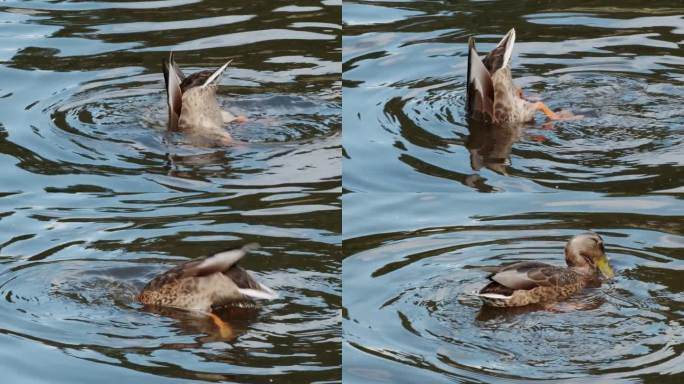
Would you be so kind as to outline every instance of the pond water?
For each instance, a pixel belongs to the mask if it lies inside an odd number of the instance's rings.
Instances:
[[[164,0],[131,2],[5,1],[0,4],[0,298],[0,367],[4,382],[169,382],[173,381],[326,382],[340,379],[341,105],[341,1],[226,2],[222,1]],[[254,309],[224,313],[233,335],[219,335],[209,319],[184,313],[144,311],[133,296],[153,276],[183,261],[256,241],[262,246],[241,264],[278,293],[280,298]],[[179,66],[187,73],[218,67],[230,59],[234,60],[219,84],[218,100],[226,109],[248,117],[248,122],[226,127],[240,143],[230,148],[205,148],[165,134],[167,114],[161,60],[174,50]]]
[[[684,373],[684,253],[684,226],[681,200],[668,196],[642,197],[610,197],[576,192],[564,194],[398,194],[388,193],[346,194],[343,203],[344,250],[343,273],[344,337],[343,354],[344,383],[386,382],[391,383],[507,382],[528,383],[535,379],[564,379],[568,382],[637,382],[680,383]],[[563,266],[563,248],[568,238],[591,229],[602,236],[616,277],[599,288],[587,289],[565,301],[545,307],[506,309],[483,308],[480,300],[471,293],[485,286],[488,274],[479,268],[530,259]]]
[[[625,2],[618,8],[609,2],[527,2],[347,1],[343,8],[344,190],[350,192],[343,198],[343,375],[345,383],[530,382],[534,380],[561,380],[565,382],[639,382],[680,383],[684,377],[684,286],[682,282],[684,234],[681,194],[684,159],[684,55],[684,9],[674,9],[669,2]],[[471,293],[485,286],[487,273],[478,268],[529,259],[563,266],[563,247],[570,236],[592,229],[603,236],[616,277],[599,288],[589,289],[559,304],[515,310],[489,310]],[[540,114],[534,123],[501,130],[468,121],[464,114],[468,36],[475,36],[480,53],[488,52],[513,26],[518,34],[512,60],[512,75],[528,97],[542,100],[553,109],[569,109],[584,119],[549,123]]]
[[[684,34],[683,10],[671,8],[670,2],[651,2],[643,10],[638,2],[628,2],[618,9],[610,2],[588,4],[579,1],[547,2],[440,2],[428,1],[384,2],[348,1],[343,8],[344,182],[345,190],[362,192],[391,191],[548,191],[552,190],[643,193],[681,190],[684,143],[682,128],[684,121],[684,58],[681,51]],[[487,52],[514,26],[517,36],[512,61],[513,78],[529,98],[542,98],[552,109],[568,109],[586,117],[582,119],[545,124],[540,113],[535,124],[496,133],[468,124],[464,114],[468,36],[475,36],[479,52]]]

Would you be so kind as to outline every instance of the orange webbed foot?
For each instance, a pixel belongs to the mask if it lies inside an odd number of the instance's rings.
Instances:
[[[222,339],[234,339],[235,334],[231,326],[224,322],[220,317],[213,313],[208,313],[208,316],[212,319],[213,323],[218,327],[219,334]]]
[[[576,115],[572,112],[568,110],[561,110],[557,112],[556,113],[556,114],[558,118],[557,120],[578,120],[584,118],[584,116],[582,115]]]
[[[557,121],[560,120],[575,120],[583,118],[583,116],[574,114],[570,111],[566,110],[562,110],[558,112],[554,112],[543,103],[542,101],[534,103],[534,108],[546,115],[548,119]]]

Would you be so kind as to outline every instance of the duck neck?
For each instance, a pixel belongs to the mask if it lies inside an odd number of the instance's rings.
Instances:
[[[574,271],[574,272],[584,276],[590,276],[594,274],[594,273],[593,269],[586,265],[582,265],[584,266],[573,266],[569,268]]]
[[[593,269],[588,266],[582,266],[580,267],[576,266],[569,268],[574,272],[581,277],[581,279],[585,284],[590,286],[595,285],[596,282],[600,280],[599,276],[596,270]]]

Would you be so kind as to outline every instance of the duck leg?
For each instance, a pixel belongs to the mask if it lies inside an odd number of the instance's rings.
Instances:
[[[231,326],[223,321],[220,317],[213,313],[209,312],[207,314],[212,320],[217,327],[220,335],[222,339],[226,339],[230,340],[234,339],[235,335],[233,330]]]
[[[534,104],[534,108],[538,111],[540,111],[546,115],[549,119],[554,120],[559,120],[561,117],[549,108],[544,103],[540,101],[541,102],[535,102]]]
[[[543,102],[539,101],[534,103],[533,105],[536,110],[542,112],[546,115],[549,120],[574,120],[581,119],[585,116],[581,115],[574,115],[571,111],[567,110],[562,110],[558,112],[554,112],[549,108]]]
[[[229,112],[222,109],[221,113],[224,123],[232,123],[230,122],[243,123],[247,121],[249,120],[244,116],[242,115],[236,116]]]

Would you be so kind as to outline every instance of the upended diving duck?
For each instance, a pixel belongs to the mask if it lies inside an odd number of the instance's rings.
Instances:
[[[233,141],[231,135],[224,129],[224,125],[231,122],[242,122],[247,119],[243,116],[236,116],[226,111],[221,109],[216,98],[216,93],[219,81],[232,60],[226,63],[215,71],[204,70],[194,73],[186,77],[175,62],[173,52],[171,52],[168,59],[163,59],[162,65],[166,88],[168,109],[168,131],[179,131],[187,135],[193,142],[212,145],[230,145]]]
[[[514,86],[510,67],[510,63],[516,35],[512,28],[493,49],[481,60],[475,46],[475,41],[473,37],[469,38],[467,81],[467,93],[466,108],[468,115],[475,117],[497,124],[509,124],[529,122],[534,119],[536,112],[543,112],[550,120],[568,119],[578,117],[567,111],[555,112],[550,109],[542,102],[531,102],[525,99],[521,89]]]
[[[587,233],[573,236],[565,246],[565,257],[567,268],[560,267],[534,261],[520,262],[498,267],[489,267],[483,268],[492,273],[489,277],[490,283],[480,290],[478,295],[483,301],[485,305],[496,307],[517,307],[531,304],[555,302],[566,298],[588,287],[598,287],[601,283],[599,272],[606,278],[612,278],[614,273],[608,262],[605,252],[603,239],[596,233]]]
[[[241,303],[255,299],[277,299],[276,293],[266,286],[258,282],[246,271],[236,264],[250,251],[258,248],[258,244],[249,244],[239,249],[225,251],[205,258],[197,259],[181,264],[153,278],[142,290],[137,299],[145,305],[177,308],[211,315],[213,307],[235,303]]]

